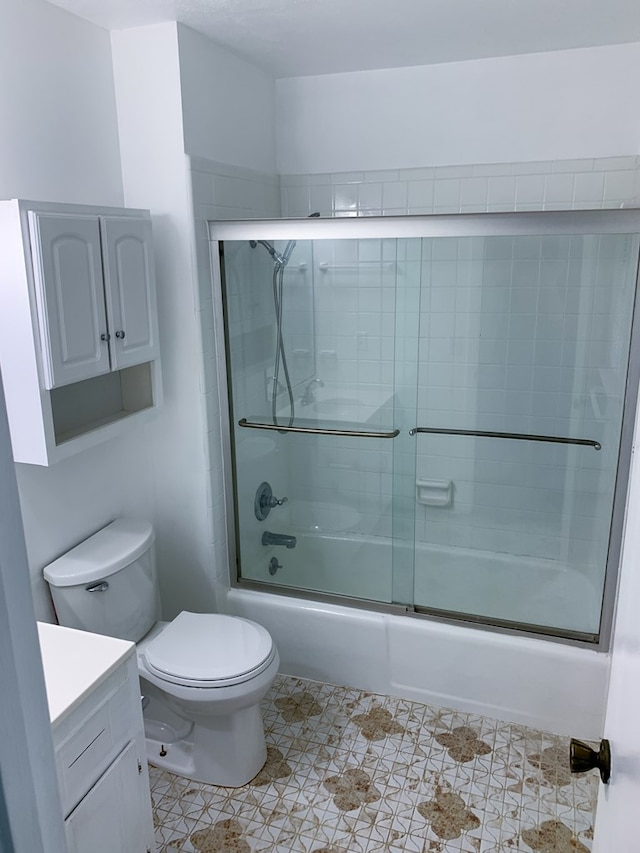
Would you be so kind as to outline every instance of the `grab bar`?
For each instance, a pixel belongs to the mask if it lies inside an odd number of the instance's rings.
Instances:
[[[238,426],[246,428],[256,429],[273,430],[281,432],[303,433],[308,434],[327,435],[348,436],[366,438],[393,439],[398,436],[401,431],[398,429],[380,432],[376,431],[362,431],[305,427],[290,427],[279,425],[249,422],[244,418],[238,421]]]
[[[593,440],[519,433],[498,432],[490,431],[449,429],[417,427],[408,431],[411,436],[420,433],[452,435],[472,436],[534,441],[563,444],[580,445],[593,447],[597,451],[601,450],[601,444]]]

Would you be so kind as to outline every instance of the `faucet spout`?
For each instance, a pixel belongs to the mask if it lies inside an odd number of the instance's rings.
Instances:
[[[267,546],[272,545],[277,545],[286,547],[287,549],[291,549],[295,548],[297,541],[296,537],[291,535],[275,533],[268,531],[264,531],[261,540],[263,545]]]

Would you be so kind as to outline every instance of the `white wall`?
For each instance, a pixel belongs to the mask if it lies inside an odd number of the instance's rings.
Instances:
[[[40,0],[3,4],[0,42],[0,196],[121,206],[123,199],[109,37],[106,32]],[[17,473],[37,619],[53,619],[49,595],[41,576],[42,566],[117,516],[127,512],[142,513],[148,502],[148,456],[142,427],[128,435],[85,452],[49,469],[18,464]]]
[[[43,200],[118,205],[123,203],[109,38],[106,32],[41,0],[2,3],[2,21],[0,30],[0,197],[19,197]]]
[[[125,200],[127,205],[149,207],[153,217],[164,399],[162,414],[148,429],[152,459],[156,549],[165,615],[170,618],[182,609],[209,610],[215,608],[207,505],[208,482],[203,425],[204,391],[196,281],[192,206],[183,138],[182,103],[177,23],[169,23],[111,33]]]
[[[633,107],[633,82],[640,73],[640,43],[406,68],[284,79],[276,81],[278,173],[314,173],[446,165],[614,156],[638,153],[640,144],[640,114]]]
[[[275,135],[275,86],[273,78],[186,26],[178,26],[185,153],[266,173],[274,173],[276,160]]]

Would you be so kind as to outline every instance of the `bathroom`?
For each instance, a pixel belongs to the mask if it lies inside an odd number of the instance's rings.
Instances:
[[[357,67],[340,68],[349,80],[318,70],[265,72],[186,26],[143,20],[114,26],[113,33],[47,3],[28,0],[9,8],[0,34],[3,69],[3,146],[0,168],[1,197],[149,208],[154,220],[165,402],[155,421],[47,469],[23,465],[16,468],[37,619],[49,621],[53,616],[41,572],[47,563],[118,515],[150,517],[157,531],[157,558],[167,619],[186,609],[216,609],[228,586],[226,521],[217,372],[212,329],[206,220],[357,212],[418,213],[608,206],[617,207],[639,194],[631,185],[640,136],[630,83],[639,63],[638,44],[587,45],[553,43],[554,51],[491,59],[468,53],[447,64],[424,65],[418,57],[409,69],[359,73]],[[620,609],[617,623],[630,648],[634,628]],[[631,754],[634,735],[621,717],[618,737]],[[380,87],[388,93],[388,117],[381,123]],[[622,582],[632,600],[634,576],[623,571]],[[622,832],[625,818],[601,817]],[[623,850],[630,841],[624,836],[611,848]],[[619,689],[615,665],[610,697]],[[429,177],[426,168],[453,169]],[[632,553],[631,525],[627,534],[627,550]],[[486,175],[472,169],[488,163]],[[194,181],[189,191],[186,168]]]

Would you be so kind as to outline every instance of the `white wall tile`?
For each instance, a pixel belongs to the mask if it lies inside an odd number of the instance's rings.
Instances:
[[[385,182],[382,187],[382,197],[383,207],[385,210],[392,209],[397,209],[406,212],[407,206],[407,184],[402,181],[397,181],[393,182]]]
[[[604,201],[615,201],[620,202],[631,197],[634,192],[635,180],[636,174],[634,170],[609,171],[605,176]],[[629,158],[618,158],[621,160],[625,160]]]
[[[574,183],[575,177],[573,173],[567,173],[565,174],[557,174],[547,175],[545,183],[545,192],[544,199],[545,209],[548,204],[563,204],[569,207],[573,201],[574,195]]]
[[[434,181],[434,209],[441,208],[449,208],[453,210],[458,209],[460,202],[460,179],[456,178],[445,178],[443,179],[438,179]]]
[[[605,177],[603,173],[579,173],[575,175],[574,192],[574,202],[578,203],[585,202],[598,202],[602,201],[604,194]]]
[[[540,207],[544,201],[545,183],[545,178],[543,174],[535,174],[533,175],[521,175],[517,177],[516,192],[516,203],[518,206],[523,203],[535,203]]]
[[[488,202],[488,179],[484,177],[468,177],[461,181],[460,198],[460,202],[461,206],[475,206],[485,208]]]
[[[513,177],[490,177],[488,185],[488,193],[487,200],[489,205],[506,205],[512,208],[515,204],[516,198],[516,179]]]

